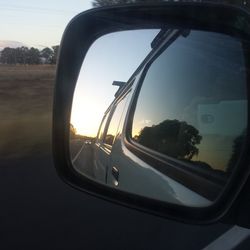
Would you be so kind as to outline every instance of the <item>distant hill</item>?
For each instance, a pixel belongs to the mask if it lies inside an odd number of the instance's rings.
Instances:
[[[0,51],[4,49],[6,47],[15,48],[24,46],[28,46],[22,43],[17,41],[1,40],[0,41]]]

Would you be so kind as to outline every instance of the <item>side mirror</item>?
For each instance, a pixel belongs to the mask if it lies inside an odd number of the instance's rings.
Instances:
[[[250,19],[248,13],[241,9],[219,4],[187,3],[170,3],[110,7],[90,10],[79,15],[70,22],[66,29],[61,43],[55,91],[53,122],[53,145],[55,165],[58,172],[64,181],[77,188],[99,197],[154,214],[190,223],[209,223],[226,218],[233,223],[242,224],[239,220],[239,207],[248,207],[243,190],[249,177],[249,89]],[[244,226],[250,226],[246,221]]]

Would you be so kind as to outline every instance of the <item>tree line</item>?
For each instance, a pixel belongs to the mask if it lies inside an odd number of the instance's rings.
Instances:
[[[183,121],[175,120],[165,120],[160,123],[151,127],[145,127],[140,131],[139,135],[134,136],[134,140],[140,144],[163,154],[179,159],[184,159],[191,160],[194,156],[199,154],[199,149],[195,146],[201,143],[202,137],[197,129]]]
[[[30,48],[23,46],[22,47],[14,48],[7,47],[3,49],[0,53],[0,63],[5,64],[56,64],[58,53],[59,46],[52,46],[52,49],[48,47],[45,48],[41,50],[38,49],[33,47]]]

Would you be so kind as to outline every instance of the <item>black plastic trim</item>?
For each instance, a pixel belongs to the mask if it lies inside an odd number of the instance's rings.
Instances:
[[[211,201],[215,200],[221,192],[225,184],[218,182],[212,180],[209,175],[207,176],[203,176],[198,173],[196,173],[191,169],[187,167],[183,164],[178,164],[173,161],[167,161],[163,157],[159,157],[153,152],[151,152],[146,148],[131,141],[124,140],[126,147],[138,157],[147,163],[153,168],[183,185]]]

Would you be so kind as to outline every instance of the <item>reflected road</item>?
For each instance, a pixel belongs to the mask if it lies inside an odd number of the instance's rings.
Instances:
[[[75,168],[81,173],[90,177],[94,178],[93,167],[93,148],[91,144],[85,144],[84,141],[76,140],[72,140],[71,143],[70,147],[72,163]]]

